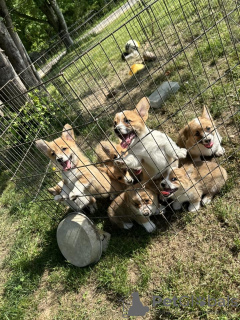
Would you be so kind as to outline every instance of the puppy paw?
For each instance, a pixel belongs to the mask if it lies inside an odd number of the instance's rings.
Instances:
[[[151,221],[147,222],[142,224],[142,225],[145,229],[146,231],[150,233],[155,231],[156,229],[156,225]]]
[[[173,209],[176,210],[180,210],[182,208],[182,204],[180,202],[176,201],[174,201],[173,204]]]
[[[203,197],[202,201],[202,205],[204,206],[211,203],[212,199],[212,198],[208,196],[204,196],[206,197]]]
[[[191,212],[195,212],[200,209],[200,203],[199,202],[197,203],[191,203],[188,208],[188,211]]]
[[[69,200],[75,201],[73,200],[75,200],[79,197],[80,200],[84,202],[84,198],[86,198],[83,193],[79,192],[76,190],[72,191],[69,193]],[[89,203],[89,200],[88,201]]]
[[[178,148],[180,149],[176,150],[177,157],[180,159],[185,158],[186,158],[187,154],[187,149],[183,148]]]
[[[127,230],[132,228],[133,227],[133,223],[129,222],[131,223],[123,223],[123,228]]]
[[[223,155],[225,153],[225,149],[222,147],[221,147],[215,152],[215,156],[219,157]]]
[[[155,213],[153,214],[156,215],[164,214],[166,210],[166,206],[160,205],[157,209]]]

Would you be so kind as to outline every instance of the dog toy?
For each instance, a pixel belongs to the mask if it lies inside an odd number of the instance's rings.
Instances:
[[[133,64],[130,68],[131,70],[129,71],[129,75],[133,76],[131,75],[135,74],[136,74],[136,73],[146,67],[142,64]]]

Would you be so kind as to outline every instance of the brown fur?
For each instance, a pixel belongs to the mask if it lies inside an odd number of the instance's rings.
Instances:
[[[116,180],[120,183],[127,185],[131,184],[133,183],[133,179],[130,174],[128,170],[124,167],[121,167],[116,164],[115,164],[113,160],[119,157],[125,150],[118,144],[113,143],[115,142],[106,141],[102,141],[96,146],[95,151],[96,153],[98,158],[98,162],[100,162],[100,165],[98,167],[99,170],[108,174],[108,175],[112,180]],[[123,188],[124,190],[124,185]]]
[[[154,210],[158,208],[158,199],[157,194],[150,189],[145,188],[143,189],[137,189],[142,187],[140,184],[135,186],[137,190],[128,189],[123,193],[118,196],[111,204],[108,209],[108,215],[111,221],[119,227],[127,229],[125,225],[126,223],[130,224],[134,221],[141,225],[151,222],[153,229],[146,231],[151,232],[155,229],[154,227],[155,225],[150,221],[149,216],[155,213],[150,210],[146,209],[148,204],[149,206],[153,205]],[[148,215],[146,216],[143,215],[140,210],[148,210]]]
[[[225,169],[216,163],[212,162],[196,162],[194,168],[193,164],[185,165],[170,172],[166,179],[171,182],[171,189],[177,188],[178,190],[173,193],[172,197],[176,202],[181,203],[186,201],[190,202],[189,211],[195,211],[195,207],[199,208],[202,196],[204,196],[202,200],[203,204],[210,203],[215,194],[219,192],[224,185],[227,179],[227,173]],[[175,206],[175,209],[180,209]]]
[[[125,110],[124,113],[119,113],[115,115],[114,122],[115,127],[120,121],[123,122],[126,127],[131,129],[132,127],[139,135],[144,131],[145,127],[145,122],[147,121],[148,117],[148,112],[150,107],[149,100],[145,97],[144,97],[139,102],[134,110]],[[125,118],[129,120],[130,122],[125,124],[124,120]]]
[[[177,142],[178,146],[187,148],[191,157],[200,160],[200,156],[209,157],[216,156],[220,156],[226,151],[220,145],[222,139],[217,130],[214,123],[208,108],[204,106],[202,111],[202,115],[199,117],[194,119],[188,123],[185,127],[180,130],[179,135]],[[213,144],[212,147],[206,148],[205,145],[207,145],[205,140],[209,138]]]
[[[189,122],[184,128],[180,130],[179,135],[179,137],[177,143],[180,147],[184,147],[188,149],[198,142],[203,138],[204,130],[208,128],[210,132],[213,128],[212,118],[207,118],[208,110],[204,105],[203,109],[202,116],[198,117],[198,119],[200,123],[196,123],[195,119]],[[196,135],[197,132],[199,132],[199,135]],[[214,131],[213,134],[215,134]]]
[[[36,146],[48,156],[58,167],[62,171],[63,175],[64,184],[68,185],[71,191],[68,195],[70,200],[74,200],[74,196],[79,197],[78,193],[74,194],[73,190],[77,191],[76,184],[82,186],[86,195],[85,199],[87,204],[87,199],[91,202],[91,195],[99,197],[108,197],[110,193],[119,192],[123,190],[121,185],[117,181],[113,180],[104,172],[99,171],[97,167],[91,163],[87,157],[85,157],[76,144],[73,130],[70,125],[65,125],[62,136],[50,142],[40,140],[36,141]],[[71,164],[73,167],[69,171],[64,171],[62,165],[56,160],[62,157],[72,159]],[[69,181],[66,175],[71,173],[75,169],[74,179],[77,175],[76,181]],[[55,192],[59,192],[59,187],[54,187]],[[50,187],[50,192],[53,191]]]
[[[105,162],[110,160],[111,161],[119,157],[122,153],[126,151],[126,149],[123,149],[120,144],[117,144],[113,142],[109,141],[102,141],[96,146],[95,151],[96,153],[98,158],[98,162]]]

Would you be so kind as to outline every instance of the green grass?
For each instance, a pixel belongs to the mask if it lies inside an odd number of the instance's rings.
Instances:
[[[12,173],[2,170],[0,176],[0,237],[2,245],[0,275],[0,319],[121,319],[122,306],[121,299],[131,300],[131,292],[138,291],[144,304],[151,306],[152,295],[167,297],[189,295],[222,298],[229,296],[239,298],[240,279],[239,274],[240,241],[239,196],[239,137],[236,130],[239,126],[238,101],[233,84],[238,88],[240,84],[237,52],[233,48],[228,27],[224,19],[200,38],[192,40],[202,34],[203,26],[206,30],[225,15],[220,1],[211,1],[214,16],[207,5],[207,1],[203,0],[197,4],[201,21],[193,4],[181,1],[184,11],[174,1],[166,1],[167,7],[160,0],[151,7],[159,22],[154,27],[153,36],[149,15],[145,12],[139,16],[146,29],[145,34],[140,27],[139,19],[135,18],[127,26],[132,38],[139,38],[143,50],[149,36],[160,61],[148,65],[152,75],[144,80],[142,87],[145,94],[149,94],[165,80],[178,81],[181,85],[179,92],[168,99],[160,110],[151,110],[148,122],[149,127],[153,128],[158,126],[176,140],[179,129],[195,116],[200,114],[203,104],[208,105],[218,125],[224,120],[226,129],[221,124],[220,129],[223,136],[223,144],[230,159],[223,164],[230,176],[227,184],[211,205],[201,209],[197,216],[186,212],[173,215],[168,211],[168,217],[174,232],[161,217],[153,218],[159,229],[159,233],[150,236],[138,225],[131,231],[114,230],[107,218],[106,211],[109,201],[99,201],[99,210],[96,215],[105,219],[93,219],[98,226],[111,233],[112,237],[107,251],[97,264],[81,269],[70,265],[59,252],[56,240],[57,225],[65,213],[65,208],[40,199],[51,199],[45,189],[53,183],[51,174],[46,179],[36,202],[31,202],[24,192],[35,194],[38,181],[27,179],[28,187],[23,189],[20,182],[15,185],[9,181]],[[99,139],[105,138],[104,133],[112,140],[116,139],[112,127],[113,115],[118,109],[118,105],[105,109],[111,102],[106,100],[100,101],[93,95],[106,85],[116,88],[123,94],[128,90],[134,90],[119,101],[123,107],[130,108],[143,96],[137,84],[149,74],[145,70],[130,79],[127,64],[121,61],[120,54],[116,41],[122,49],[129,37],[126,27],[122,27],[92,49],[72,66],[66,69],[65,76],[82,99],[86,109],[79,103],[62,78],[58,82],[71,97],[75,113],[56,89],[53,83],[48,86],[51,97],[58,101],[65,113],[56,112],[56,116],[64,123],[74,119],[82,108],[82,115],[75,124],[77,140],[92,161],[96,160],[93,149]],[[178,308],[161,306],[151,308],[145,319],[222,319],[239,319],[239,308],[196,307]],[[121,16],[105,30],[91,38],[86,38],[81,45],[82,51],[99,41],[119,27],[123,21]],[[50,77],[74,58],[76,53],[71,50],[53,69]],[[238,27],[229,19],[233,37],[240,40]],[[158,28],[161,28],[168,45],[175,57],[168,62],[171,56]],[[85,111],[91,111],[94,116],[99,118],[93,123],[86,124],[91,118]],[[230,2],[224,2],[226,8],[230,11],[234,5]],[[237,21],[238,16],[234,12],[231,17]],[[31,166],[25,165],[31,175]],[[230,107],[235,114],[231,119]],[[171,20],[167,13],[168,9],[171,13]],[[222,80],[215,81],[222,75]],[[165,65],[159,69],[160,63]],[[134,15],[129,11],[129,17]],[[228,68],[234,68],[230,73]]]

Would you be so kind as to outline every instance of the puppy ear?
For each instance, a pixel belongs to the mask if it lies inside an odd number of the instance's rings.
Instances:
[[[62,138],[63,140],[74,141],[75,139],[74,132],[71,126],[72,125],[66,124],[63,129],[62,134]]]
[[[202,115],[202,117],[210,120],[213,121],[212,117],[209,110],[208,110],[207,106],[203,106]]]
[[[136,107],[134,111],[143,118],[144,121],[146,121],[148,117],[148,111],[150,107],[150,104],[148,98],[144,97],[139,101],[139,102]]]
[[[35,143],[36,147],[41,151],[47,155],[48,150],[50,149],[46,141],[45,141],[41,139],[39,141],[38,139]]]
[[[110,159],[111,159],[113,155],[112,156],[112,151],[113,151],[110,145],[108,144],[102,143],[101,145],[102,149],[109,158]]]
[[[190,130],[189,125],[186,125],[185,127],[180,130],[179,135],[177,142],[177,145],[182,148],[186,148],[186,143],[189,137],[189,132]],[[190,133],[191,135],[191,132]]]

